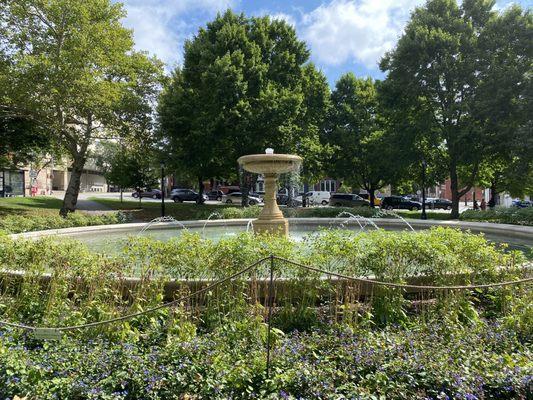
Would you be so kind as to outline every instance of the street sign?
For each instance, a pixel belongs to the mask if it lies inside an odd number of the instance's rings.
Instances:
[[[30,170],[29,174],[30,178],[35,178],[33,179],[37,178],[38,174],[38,171],[34,170]]]

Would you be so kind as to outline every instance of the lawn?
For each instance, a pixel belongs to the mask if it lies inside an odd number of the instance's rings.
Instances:
[[[0,198],[0,216],[15,215],[31,216],[32,215],[57,215],[63,201],[54,197],[41,196],[36,197],[20,197]]]

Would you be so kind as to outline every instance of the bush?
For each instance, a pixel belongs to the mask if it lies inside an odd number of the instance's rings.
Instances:
[[[519,341],[512,331],[497,323],[480,322],[467,328],[436,322],[431,325],[420,325],[412,329],[390,328],[383,330],[364,329],[357,331],[342,327],[308,333],[275,334],[270,380],[265,377],[265,358],[264,325],[255,319],[245,319],[238,321],[228,321],[214,332],[186,338],[167,333],[157,343],[135,342],[116,343],[99,339],[87,341],[66,338],[59,342],[38,343],[29,338],[19,337],[8,331],[0,335],[0,398],[11,398],[18,394],[45,400],[59,398],[116,399],[291,399],[334,398],[375,399],[380,398],[403,399],[526,399],[532,383],[530,349]]]
[[[258,237],[247,233],[222,238],[217,242],[186,232],[166,242],[138,236],[127,239],[121,253],[110,256],[92,253],[80,242],[50,238],[35,240],[13,240],[8,237],[0,237],[0,264],[4,270],[25,270],[24,276],[20,281],[12,277],[0,281],[4,288],[5,297],[0,297],[0,314],[9,319],[63,324],[102,319],[160,303],[164,295],[163,282],[173,279],[196,282],[210,282],[224,278],[271,254],[301,263],[352,276],[373,276],[380,280],[400,283],[417,276],[433,284],[463,283],[473,281],[477,283],[516,279],[520,274],[519,264],[524,260],[520,252],[504,252],[488,242],[481,236],[446,228],[435,228],[424,232],[401,232],[373,231],[359,234],[340,230],[329,230],[312,235],[300,242],[286,238],[273,236]],[[278,296],[289,298],[286,303],[280,300],[279,305],[289,307],[280,314],[279,326],[310,329],[312,316],[307,310],[292,309],[292,298],[305,307],[312,305],[325,294],[343,289],[320,279],[320,274],[308,271],[278,259],[274,264],[276,278],[285,278],[284,289]],[[372,304],[372,314],[369,318],[382,325],[406,322],[405,307],[402,290],[383,290]],[[212,299],[218,313],[221,308],[237,313],[239,304],[248,304],[259,295],[260,290],[236,281],[215,292]],[[251,280],[268,277],[268,262],[246,273],[242,278]],[[137,276],[141,280],[132,287],[126,286],[127,276]],[[48,271],[53,279],[44,286],[40,281],[40,276]],[[204,317],[204,326],[213,325]],[[151,324],[148,317],[141,325]],[[164,312],[161,316],[165,321],[167,316]],[[189,286],[178,290],[190,290]]]
[[[131,218],[127,213],[120,212],[97,215],[86,214],[78,212],[79,213],[71,213],[65,218],[55,215],[47,215],[43,216],[39,215],[30,216],[14,215],[3,216],[0,220],[0,230],[10,234],[34,231],[65,228],[86,226],[116,224],[130,222]]]
[[[483,211],[479,210],[467,210],[461,213],[460,220],[471,221],[476,221],[511,224],[533,226],[533,207],[521,208],[512,207],[508,208],[501,207],[497,207],[493,210],[487,210]]]

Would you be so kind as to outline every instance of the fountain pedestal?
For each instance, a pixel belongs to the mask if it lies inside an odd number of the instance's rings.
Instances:
[[[271,151],[266,154],[247,155],[239,158],[238,162],[245,170],[264,175],[265,185],[264,207],[258,219],[253,221],[254,232],[259,233],[266,233],[284,236],[288,236],[288,222],[284,217],[276,201],[277,187],[277,181],[279,174],[294,171],[298,169],[302,161],[300,157],[295,155],[279,154],[275,154]]]
[[[264,203],[265,203],[264,207],[258,219],[256,219],[253,223],[254,232],[259,233],[267,233],[288,236],[288,221],[284,217],[276,201],[277,183],[278,175],[273,173],[264,174],[265,190]]]

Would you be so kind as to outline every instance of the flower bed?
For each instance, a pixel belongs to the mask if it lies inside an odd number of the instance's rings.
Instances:
[[[319,275],[277,260],[274,266],[276,278],[284,277],[284,288],[274,291],[272,314],[272,365],[270,377],[266,379],[267,286],[248,285],[249,280],[269,275],[267,263],[237,279],[167,307],[120,322],[65,333],[60,341],[40,341],[29,333],[0,327],[0,397],[107,399],[280,399],[336,398],[475,399],[525,399],[532,381],[532,293],[530,285],[462,291],[427,291],[414,297],[400,289],[377,287],[363,297],[357,285],[336,286]],[[76,241],[0,239],[0,264],[4,269],[25,271],[21,278],[0,277],[0,320],[43,326],[68,326],[106,320],[161,305],[164,282],[173,276],[186,281],[206,279],[207,284],[236,272],[262,257],[273,254],[349,275],[370,275],[389,282],[404,282],[407,276],[419,274],[437,285],[494,282],[522,278],[521,253],[506,253],[480,236],[447,228],[436,228],[423,232],[372,231],[358,234],[334,230],[311,236],[302,242],[276,237],[243,234],[214,242],[191,232],[164,243],[145,237],[131,237],[124,245],[123,252],[112,257],[93,253]],[[141,278],[136,286],[125,288],[123,281],[132,273]],[[175,296],[190,296],[192,289],[184,284]],[[44,272],[51,274],[46,286],[39,283]]]
[[[373,399],[377,398],[414,399],[526,399],[532,383],[531,347],[520,341],[513,330],[498,322],[480,322],[463,327],[442,322],[381,330],[367,328],[354,331],[346,326],[308,332],[276,333],[270,379],[266,379],[264,325],[252,320],[230,321],[210,333],[196,334],[183,328],[176,333],[159,332],[160,337],[153,332],[150,338],[119,343],[98,339],[88,341],[68,339],[58,342],[39,343],[4,331],[0,337],[0,398],[24,395],[41,399],[72,398],[103,399],[285,399],[338,398]]]

